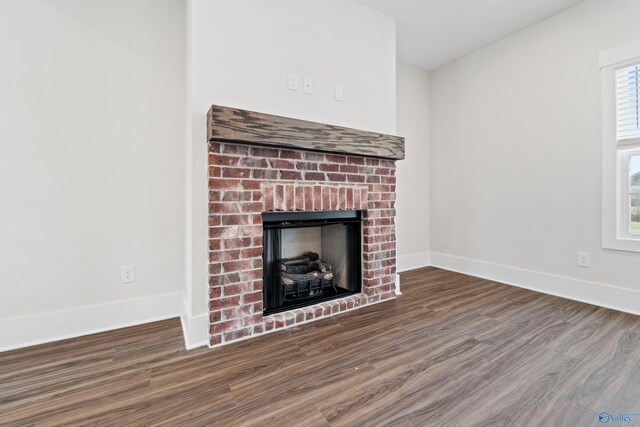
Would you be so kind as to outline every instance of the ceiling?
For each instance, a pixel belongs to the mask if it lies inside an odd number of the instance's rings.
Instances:
[[[396,19],[397,23],[397,55],[399,60],[426,70],[432,70],[493,42],[577,4],[585,0],[359,0],[360,2]]]

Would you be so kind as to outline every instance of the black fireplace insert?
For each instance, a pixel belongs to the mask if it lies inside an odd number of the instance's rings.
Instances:
[[[362,217],[361,211],[315,211],[313,212],[271,212],[263,213],[263,284],[264,314],[266,315],[301,307],[361,292],[361,270],[362,246],[361,239]]]

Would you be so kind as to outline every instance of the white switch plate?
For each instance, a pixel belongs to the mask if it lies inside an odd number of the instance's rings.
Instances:
[[[122,283],[130,283],[135,281],[135,275],[134,266],[132,265],[128,265],[126,266],[121,266],[121,275]]]
[[[590,267],[590,254],[586,252],[578,252],[577,257],[577,262],[578,266],[585,267]]]
[[[297,91],[298,89],[298,75],[293,73],[289,73],[288,76],[288,89],[290,90]]]
[[[313,82],[311,78],[306,77],[304,78],[303,89],[304,93],[308,94],[312,94],[313,92]]]
[[[336,85],[335,88],[335,100],[339,101],[343,101],[344,99],[344,87],[341,85]]]

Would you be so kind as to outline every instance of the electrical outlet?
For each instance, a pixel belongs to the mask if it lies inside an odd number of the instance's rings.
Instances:
[[[290,90],[297,91],[298,89],[298,75],[293,73],[289,73],[288,76],[288,89]]]
[[[132,265],[128,265],[126,266],[121,266],[121,275],[122,283],[130,283],[135,281],[135,275],[134,266]]]
[[[339,101],[343,101],[344,99],[344,89],[342,85],[336,85],[335,88],[335,100]]]
[[[577,262],[578,266],[585,267],[590,267],[590,254],[586,252],[578,252],[577,257]]]

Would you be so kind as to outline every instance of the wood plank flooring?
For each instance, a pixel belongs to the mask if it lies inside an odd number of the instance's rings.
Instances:
[[[0,354],[0,425],[19,426],[121,425],[208,426],[575,426],[599,425],[598,414],[604,411],[611,413],[640,413],[640,317],[433,268],[428,268],[402,274],[403,295],[398,299],[299,327],[213,350],[184,351],[180,323],[175,319],[13,351]],[[624,424],[640,425],[640,416]]]

